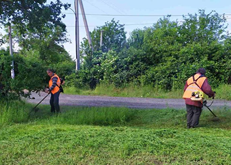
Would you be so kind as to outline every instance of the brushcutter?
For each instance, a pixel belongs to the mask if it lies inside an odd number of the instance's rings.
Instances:
[[[205,100],[203,101],[203,105],[212,113],[214,117],[217,117],[214,113],[210,108],[210,107],[213,103],[214,101],[214,97],[212,102],[208,107],[207,102],[207,100]]]
[[[40,105],[42,102],[43,101],[47,98],[46,97],[51,93],[49,92],[36,106],[32,109],[31,110],[29,114],[30,117],[30,115],[34,110],[35,114],[38,110],[35,109],[39,106],[37,105]]]
[[[202,102],[203,100],[203,106],[204,106],[213,114],[214,118],[215,116],[214,121],[220,120],[219,119],[215,114],[210,108],[211,105],[212,107],[212,105],[214,101],[214,97],[211,99],[213,99],[210,105],[208,105],[207,104],[207,100],[204,99],[204,93],[201,91],[196,91],[198,92],[194,92],[193,91],[191,100],[196,101],[201,101]],[[215,91],[214,93],[216,93]]]

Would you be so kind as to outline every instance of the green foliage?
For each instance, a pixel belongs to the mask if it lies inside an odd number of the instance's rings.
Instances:
[[[49,5],[46,4],[46,0],[13,0],[11,1],[0,1],[0,24],[7,25],[10,23],[14,24],[17,27],[21,34],[25,34],[29,31],[30,32],[34,32],[39,31],[41,34],[43,31],[43,27],[47,27],[51,29],[55,26],[60,26],[65,30],[66,26],[60,20],[66,16],[62,15],[61,12],[62,8],[67,9],[71,6],[68,4],[64,4],[59,0],[58,0],[54,3],[52,0]]]
[[[20,33],[16,25],[13,28],[13,37],[19,42],[19,46],[22,47],[21,54],[22,54],[26,57],[34,57],[34,52],[36,52],[37,58],[42,61],[47,65],[58,62],[67,60],[71,61],[71,59],[69,55],[61,44],[67,41],[66,36],[65,37],[66,33],[60,26],[55,27],[52,29],[45,27],[44,26],[43,31],[42,33],[38,31],[34,32],[29,32],[28,31],[26,35]]]
[[[110,22],[106,22],[104,26],[98,27],[91,32],[92,44],[94,48],[95,52],[96,51],[102,50],[104,52],[108,52],[109,50],[113,50],[118,52],[122,50],[124,48],[126,41],[126,33],[124,29],[124,25],[120,24],[118,20],[117,23],[113,18]],[[86,38],[85,37],[81,45],[82,49],[82,51],[88,54],[89,50],[89,46],[88,42]],[[100,39],[101,31],[103,31],[103,44],[101,48],[100,46]]]
[[[55,2],[46,3],[46,0],[40,0],[36,1],[32,0],[15,0],[11,1],[0,1],[0,24],[6,27],[11,26],[13,30],[12,34],[13,40],[17,41],[21,49],[18,53],[14,53],[14,59],[9,58],[9,52],[0,52],[1,59],[0,60],[1,89],[5,95],[11,98],[20,98],[20,96],[27,96],[29,95],[31,91],[39,91],[45,87],[48,81],[48,77],[46,74],[46,69],[51,68],[55,70],[60,77],[64,77],[72,73],[74,69],[74,63],[69,55],[62,45],[64,42],[68,41],[66,37],[66,26],[61,22],[65,15],[61,13],[62,8],[67,9],[71,6],[68,4],[64,4],[59,0]],[[10,79],[11,62],[13,59],[15,62],[15,80]],[[26,95],[25,95],[23,91],[25,89],[30,92]],[[8,39],[8,36],[4,37]]]
[[[73,86],[65,86],[65,90],[64,88],[66,94],[79,95],[86,95],[101,96],[122,97],[137,97],[152,98],[173,99],[182,99],[184,85],[182,83],[182,86],[177,89],[174,88],[170,91],[166,91],[166,90],[151,86],[139,86],[133,83],[132,84],[128,84],[122,88],[121,87],[119,88],[112,84],[108,84],[100,83],[95,89],[77,88]],[[227,84],[222,84],[212,90],[216,91],[215,99],[230,100],[231,100],[231,86]]]
[[[56,72],[59,76],[63,78],[68,75],[72,73],[75,66],[74,62],[70,60],[64,60],[54,64],[46,65],[40,60],[39,62],[38,58],[31,56],[34,54],[31,54],[25,58],[24,55],[16,54],[15,55],[13,59],[9,56],[9,52],[2,50],[0,52],[0,93],[5,94],[6,98],[11,99],[18,98],[21,96],[25,96],[25,97],[29,96],[31,91],[35,91],[37,92],[44,89],[47,85],[49,78],[46,73],[47,68],[52,68],[56,70]],[[15,79],[11,79],[11,68],[12,60],[14,60],[15,74]],[[24,92],[25,88],[29,92],[27,93]],[[0,97],[1,100],[4,97]]]
[[[74,72],[75,64],[73,61],[68,61],[66,60],[62,62],[61,61],[57,63],[53,64],[51,64],[50,63],[49,68],[53,68],[59,76],[61,78],[63,78],[73,73]]]
[[[221,84],[226,84],[231,82],[230,61],[231,52],[230,51],[230,35],[226,31],[227,24],[224,16],[213,11],[208,14],[203,10],[199,10],[198,14],[190,14],[183,17],[183,22],[171,21],[170,16],[159,20],[151,27],[147,27],[143,29],[137,29],[132,32],[126,44],[126,47],[122,47],[122,49],[112,49],[104,53],[100,51],[96,53],[87,53],[83,62],[82,69],[85,74],[78,74],[76,87],[80,88],[82,87],[77,85],[85,79],[94,79],[95,84],[89,86],[94,87],[100,83],[111,84],[117,87],[126,87],[127,84],[134,84],[138,86],[151,86],[166,91],[179,89],[183,87],[187,78],[194,74],[201,67],[205,68],[207,72],[206,76],[209,78],[209,82],[213,87],[217,87]],[[93,43],[99,44],[99,40],[100,30],[109,25],[107,22],[106,25],[92,32],[93,37]],[[90,81],[85,81],[83,84],[89,85]],[[105,34],[105,37],[114,37]],[[120,31],[121,35],[123,36],[123,31]]]
[[[91,69],[93,70],[81,70],[76,73],[74,73],[68,76],[66,76],[66,82],[68,82],[64,85],[67,87],[67,86],[72,87],[74,86],[75,87],[78,89],[93,89],[95,88],[97,83],[98,83],[96,77],[94,73],[95,70]]]
[[[1,50],[0,53],[0,71],[2,88],[0,93],[4,93],[5,98],[11,99],[15,98],[19,98],[21,96],[27,96],[29,95],[31,91],[39,91],[45,87],[46,82],[46,78],[44,75],[46,70],[42,64],[32,59],[26,59],[18,55],[13,59],[9,56],[9,52]],[[15,79],[11,79],[11,68],[12,60],[14,60]],[[27,94],[23,93],[25,88],[26,89],[30,92]],[[1,100],[4,97],[0,97]]]

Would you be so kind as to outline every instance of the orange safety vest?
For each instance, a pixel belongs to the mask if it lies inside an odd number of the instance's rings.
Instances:
[[[55,76],[56,77],[58,78],[56,85],[57,84],[53,89],[51,92],[53,94],[57,93],[60,89],[61,81],[59,77],[57,76],[59,75],[54,74],[54,76],[52,76],[49,82],[49,89],[51,87],[53,83],[52,80]]]
[[[192,96],[192,93],[195,92],[200,91],[204,92],[201,89],[203,84],[207,78],[205,77],[201,77],[201,74],[197,74],[199,73],[196,74],[188,79],[187,82],[188,86],[185,91],[183,95],[183,97],[184,99],[189,98],[193,97]]]

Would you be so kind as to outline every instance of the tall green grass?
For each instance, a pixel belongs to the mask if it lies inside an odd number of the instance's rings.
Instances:
[[[40,108],[37,113],[32,112],[29,116],[30,111],[34,105],[27,104],[22,102],[11,102],[1,102],[0,113],[0,125],[16,123],[33,122],[41,122],[49,124],[67,124],[90,125],[105,125],[120,124],[124,124],[132,119],[134,115],[134,111],[130,109],[126,108],[106,107],[76,107],[78,108],[72,107],[60,107],[64,113],[58,114],[54,114],[50,113],[50,107],[47,105],[40,105]]]
[[[127,87],[121,88],[116,88],[115,86],[111,85],[103,84],[99,84],[94,90],[78,89],[74,87],[65,87],[65,94],[69,94],[76,95],[74,94],[83,95],[99,95],[104,96],[123,97],[138,97],[161,98],[182,98],[183,92],[182,90],[177,90],[167,91],[167,92],[163,90],[151,87],[152,86],[136,86],[128,85]]]
[[[67,94],[71,94],[76,95],[74,94],[83,95],[99,95],[103,96],[124,97],[135,97],[160,98],[164,98],[181,99],[183,94],[183,86],[182,89],[177,89],[169,91],[165,91],[160,89],[155,88],[151,86],[138,86],[128,85],[127,87],[121,88],[116,88],[116,87],[112,85],[100,84],[94,90],[78,89],[74,87],[65,87],[65,93]],[[214,98],[218,99],[231,100],[231,85],[223,84],[216,88],[213,88],[213,90],[216,91],[216,97]]]
[[[216,98],[218,99],[231,100],[231,85],[225,84],[223,84],[218,87],[219,88],[214,89],[216,92]]]
[[[57,115],[53,115],[49,120],[43,121],[42,120],[43,123],[56,124],[63,124],[82,125],[114,125],[119,124],[119,125],[123,124],[123,125],[133,119],[135,111],[127,108],[103,107],[85,107],[83,108],[71,108],[64,113],[59,114]]]
[[[74,87],[64,87],[64,94],[70,94],[74,95],[77,94],[82,94],[82,91],[84,90],[80,90]]]
[[[23,102],[15,101],[5,102],[7,101],[1,101],[0,104],[0,125],[13,123],[17,123],[26,122],[28,119],[28,112],[29,108],[28,105]]]
[[[215,122],[211,113],[204,108],[201,118],[199,128],[193,129],[186,129],[186,110],[165,109],[161,110],[133,110],[125,108],[108,107],[110,108],[96,107],[92,108],[88,107],[61,107],[63,113],[57,115],[53,115],[49,112],[50,108],[47,104],[39,106],[39,110],[35,115],[33,112],[28,120],[28,112],[32,106],[21,102],[1,103],[0,117],[2,125],[0,131],[0,164],[53,164],[51,165],[64,164],[170,164],[230,164],[231,160],[231,131],[231,109],[222,109],[214,111],[220,120]]]
[[[179,127],[184,128],[186,119],[186,112],[181,110],[168,109],[162,110],[133,110],[128,108],[106,107],[60,107],[63,113],[59,114],[54,114],[50,113],[50,105],[40,105],[38,113],[31,113],[30,117],[28,112],[32,109],[33,105],[28,104],[21,102],[1,102],[0,113],[0,126],[9,124],[18,123],[24,123],[31,122],[47,124],[59,124],[82,125],[106,125],[104,126],[113,125],[132,125],[130,126],[138,125],[136,126],[143,125],[161,128],[162,127]],[[231,128],[230,124],[231,118],[231,110],[226,108],[213,111],[219,117],[220,121],[214,123],[212,114],[205,108],[204,108],[201,119],[201,126],[209,127],[226,128]]]
[[[87,121],[89,116],[106,114],[107,109],[87,109],[67,107],[65,114],[48,116],[48,106],[41,106],[38,114],[34,115],[34,122],[27,123],[6,125],[0,129],[0,164],[49,164],[53,165],[74,164],[159,164],[174,165],[189,164],[218,165],[222,164],[227,165],[231,163],[231,131],[231,111],[227,109],[220,110],[215,112],[221,121],[213,122],[211,119],[213,118],[209,111],[204,110],[201,118],[200,127],[195,129],[186,129],[186,112],[181,110],[166,109],[164,110],[136,110],[130,119],[127,119],[123,125],[117,125],[113,122],[110,126],[94,126],[92,120]],[[128,111],[127,109],[113,108],[109,110],[124,114],[117,116],[125,116],[123,110]],[[103,117],[96,120],[95,124],[105,125],[105,123],[98,123],[98,121],[107,119],[107,117]],[[81,118],[83,118],[82,122],[76,122]],[[82,125],[81,123],[87,123],[90,125]],[[75,110],[79,112],[72,112]]]

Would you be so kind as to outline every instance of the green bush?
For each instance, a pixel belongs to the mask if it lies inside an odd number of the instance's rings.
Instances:
[[[50,64],[49,67],[50,68],[54,69],[55,71],[59,76],[59,77],[64,78],[66,78],[66,76],[71,75],[75,70],[75,63],[72,61],[61,61],[63,62],[59,62],[54,64]]]
[[[231,36],[227,32],[226,27],[227,23],[225,18],[214,11],[213,11],[208,14],[203,10],[199,10],[199,14],[190,14],[183,17],[184,22],[180,24],[176,21],[171,21],[169,17],[159,19],[153,26],[142,29],[138,29],[133,31],[130,36],[125,47],[119,51],[113,51],[113,48],[109,49],[106,53],[100,52],[102,51],[92,53],[86,52],[86,56],[82,66],[82,71],[76,74],[75,79],[76,87],[82,88],[85,86],[89,87],[93,89],[100,83],[111,84],[118,88],[122,88],[129,84],[133,83],[139,86],[152,86],[165,91],[180,89],[185,83],[188,77],[194,74],[201,67],[205,68],[207,72],[206,76],[209,78],[209,82],[213,87],[217,87],[221,84],[226,84],[231,82],[231,74],[230,70],[231,56]]]
[[[1,83],[3,87],[1,93],[5,93],[4,98],[11,99],[16,99],[21,97],[19,96],[29,96],[30,92],[33,91],[39,91],[44,88],[47,82],[46,78],[45,67],[40,63],[31,59],[27,59],[17,55],[12,59],[9,55],[8,52],[2,50],[1,52],[0,50],[0,65]],[[11,65],[13,59],[14,61],[15,79],[11,79]],[[23,90],[26,89],[29,91],[29,94],[25,94]],[[0,97],[1,100],[4,97]]]

